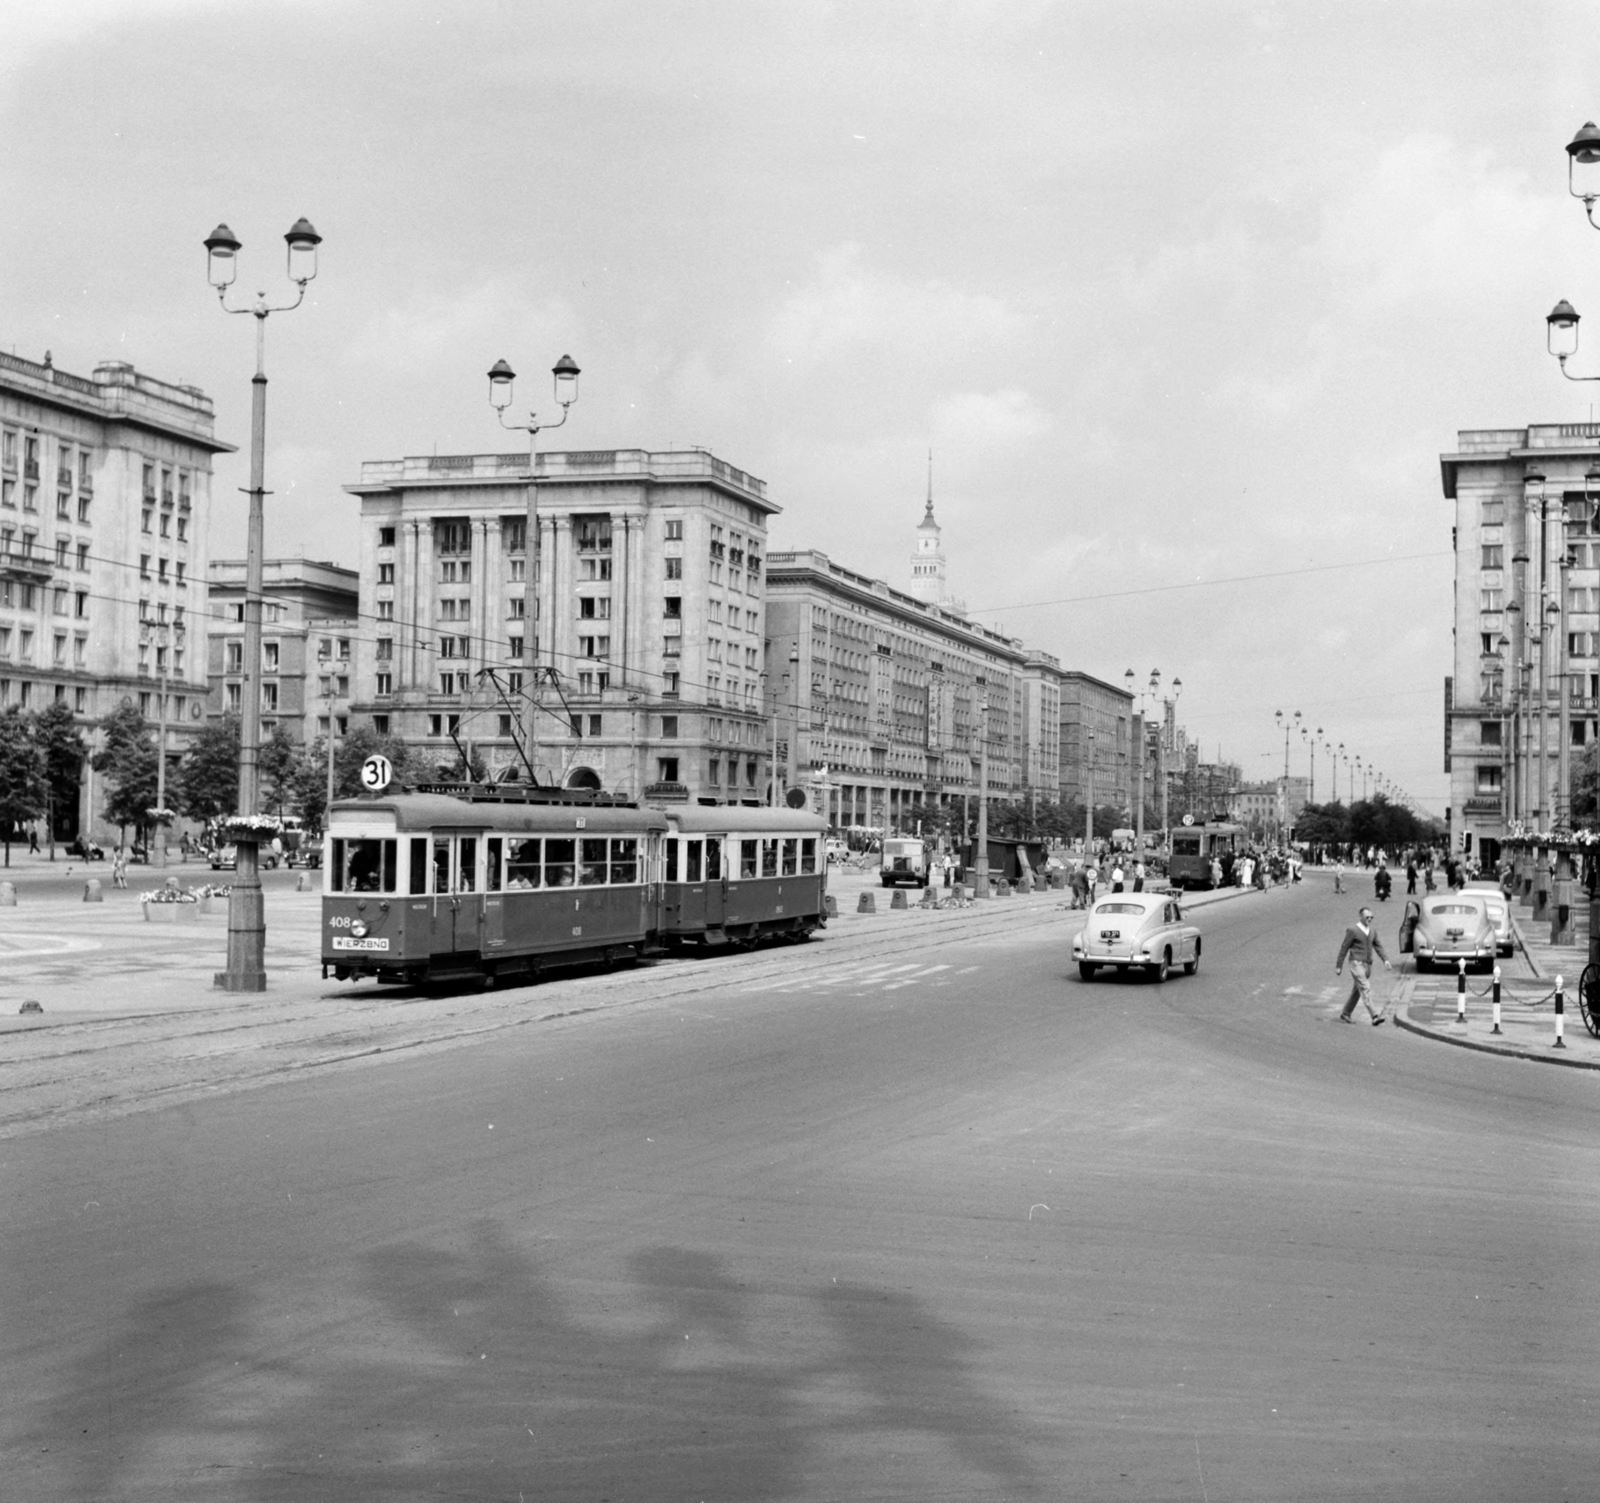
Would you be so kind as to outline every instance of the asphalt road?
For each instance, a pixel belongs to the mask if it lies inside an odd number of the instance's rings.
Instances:
[[[821,970],[713,960],[721,986],[499,1035],[484,1044],[37,1133],[1,1143],[0,1324],[6,1499],[702,1499],[1585,1499],[1600,1496],[1600,1332],[1591,1266],[1600,1241],[1600,1115],[1595,1077],[1454,1050],[1384,1028],[1333,1026],[1332,954],[1349,907],[1321,886],[1231,900],[1206,911],[1201,974],[1156,984],[1078,980],[1068,961],[1064,924],[882,959],[857,949]]]

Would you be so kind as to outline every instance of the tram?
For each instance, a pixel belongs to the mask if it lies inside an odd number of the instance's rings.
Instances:
[[[335,802],[325,839],[321,958],[324,977],[410,984],[480,975],[492,981],[532,977],[551,964],[630,960],[680,944],[707,948],[773,937],[805,939],[826,923],[823,818],[781,809],[686,806],[665,811],[601,797],[546,799],[468,785]]]
[[[1171,884],[1180,889],[1213,887],[1212,862],[1231,852],[1236,853],[1243,848],[1246,832],[1243,826],[1229,823],[1183,825],[1171,830],[1168,877]]]

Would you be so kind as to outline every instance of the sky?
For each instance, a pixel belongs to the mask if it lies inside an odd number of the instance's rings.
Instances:
[[[1299,4],[1012,1],[475,0],[0,0],[0,346],[82,375],[109,358],[210,393],[221,438],[248,446],[251,321],[223,317],[205,280],[204,236],[221,220],[243,241],[239,290],[288,294],[282,234],[304,214],[325,239],[304,307],[268,320],[267,553],[357,561],[358,501],[344,493],[366,459],[518,449],[493,419],[485,372],[500,357],[518,370],[517,409],[550,412],[549,368],[566,352],[583,368],[581,397],[551,448],[701,447],[764,479],[779,506],[768,546],[810,549],[904,588],[932,450],[934,494],[954,587],[981,620],[1106,680],[1183,679],[1177,715],[1204,749],[1263,779],[1283,771],[1282,708],[1442,814],[1443,678],[1452,671],[1450,525],[1437,463],[1460,429],[1589,419],[1598,388],[1564,382],[1544,346],[1544,316],[1559,298],[1594,306],[1600,244],[1566,191],[1565,141],[1600,110],[1600,28],[1584,3]],[[219,459],[212,556],[243,556],[246,458]],[[1296,737],[1290,771],[1311,770]]]

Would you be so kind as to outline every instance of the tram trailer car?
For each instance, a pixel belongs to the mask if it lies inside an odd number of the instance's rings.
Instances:
[[[789,810],[685,807],[668,813],[636,806],[530,802],[423,792],[336,803],[330,813],[324,864],[322,963],[324,976],[405,984],[467,976],[531,977],[548,965],[632,959],[681,940],[710,945],[774,935],[804,938],[825,922],[822,841],[825,821]]]
[[[773,936],[805,938],[826,924],[826,819],[786,808],[684,805],[664,810],[670,826],[663,854],[663,936],[670,941],[712,946]]]

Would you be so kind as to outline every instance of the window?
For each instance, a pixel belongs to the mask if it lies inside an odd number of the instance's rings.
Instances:
[[[1499,589],[1485,589],[1480,591],[1480,611],[1497,611],[1502,609],[1502,601],[1503,591]]]
[[[176,525],[177,533],[177,539],[180,541],[187,541],[187,535],[188,516],[184,514],[179,514]]]
[[[141,578],[150,579],[150,556],[146,554],[140,554],[139,573]],[[243,605],[237,607],[239,614],[238,619],[243,619]]]
[[[76,687],[74,691],[74,713],[83,714],[87,712],[88,704],[88,690],[84,687]]]
[[[242,702],[242,687],[238,682],[226,684],[226,702],[228,712],[236,715],[240,713]]]
[[[676,783],[679,779],[679,759],[675,757],[661,757],[657,759],[658,769],[658,781],[665,783]]]
[[[37,496],[37,487],[30,484],[24,484],[22,510],[29,512],[34,512],[38,511]],[[26,692],[28,685],[24,684],[22,689]]]
[[[376,676],[376,694],[380,696],[386,696],[392,693],[392,674],[380,671]]]
[[[393,640],[386,638],[378,638],[375,644],[375,658],[379,661],[390,661],[393,657]]]
[[[471,553],[471,523],[466,521],[442,521],[435,524],[435,547],[438,555],[465,555]]]
[[[1501,786],[1502,768],[1496,764],[1482,764],[1477,767],[1477,789],[1479,793],[1499,793]]]
[[[746,784],[748,788],[753,789],[757,786],[758,765],[755,761],[746,761]]]
[[[508,553],[524,553],[526,549],[526,518],[504,518],[501,523],[502,533],[502,547]]]
[[[1504,504],[1502,500],[1486,500],[1481,503],[1481,521],[1483,525],[1498,525],[1504,522]]]
[[[157,562],[157,581],[163,583],[167,582],[168,574],[169,560],[165,558],[160,558]]]
[[[395,543],[395,535],[396,529],[392,526],[381,526],[378,530],[378,547],[393,547]]]
[[[525,619],[526,600],[521,597],[511,597],[508,601],[508,610],[509,618],[515,620]]]
[[[55,634],[53,638],[52,651],[52,663],[57,666],[64,666],[66,661],[67,637],[63,634]]]
[[[526,577],[525,558],[517,557],[508,560],[508,577],[510,582],[524,582]]]
[[[1575,657],[1585,657],[1597,655],[1597,639],[1600,639],[1600,634],[1592,632],[1568,632],[1568,655]]]
[[[664,619],[677,620],[682,619],[682,596],[665,596],[664,601]]]
[[[0,506],[13,509],[16,505],[15,494],[15,481],[8,479],[0,481]]]
[[[581,552],[610,551],[612,546],[612,531],[610,519],[587,518],[577,520],[574,529],[577,549]]]
[[[663,655],[668,658],[673,658],[681,656],[681,638],[674,636],[664,637],[663,650]],[[674,673],[668,677],[677,677]]]
[[[394,581],[394,563],[379,563],[378,568],[378,585],[392,585]]]
[[[440,694],[448,696],[454,696],[456,692],[456,685],[457,675],[451,671],[440,674]]]
[[[707,781],[710,786],[715,787],[720,784],[721,764],[720,758],[713,757],[708,760],[708,776]]]
[[[512,717],[508,714],[499,714],[498,719],[498,729],[497,733],[500,738],[510,738],[512,734]]]
[[[670,580],[682,580],[682,557],[677,557],[665,559],[665,579]]]
[[[665,521],[664,528],[665,539],[671,541],[681,541],[683,537],[683,523],[681,519],[670,519]]]
[[[89,569],[89,553],[90,545],[86,542],[77,544],[77,555],[76,566],[79,571],[86,573]]]
[[[154,513],[152,507],[143,507],[141,514],[141,533],[150,534],[153,530],[152,525]]]
[[[508,637],[508,648],[507,657],[509,661],[519,662],[523,659],[524,645],[524,638],[521,634]]]
[[[280,647],[278,642],[265,642],[263,646],[263,667],[266,672],[277,672],[279,668],[280,656]]]
[[[1483,746],[1498,747],[1502,745],[1502,723],[1497,720],[1488,720],[1480,723],[1480,741]]]
[[[87,618],[89,596],[87,591],[76,591],[74,598],[74,613],[77,618],[82,619]]]
[[[262,688],[262,697],[261,706],[264,713],[275,713],[278,708],[278,685],[274,683],[263,683]]]
[[[159,536],[165,538],[170,537],[171,513],[163,512],[160,517],[159,522]]]
[[[443,717],[439,714],[430,714],[428,718],[429,729],[428,734],[433,737],[439,737],[443,735]]]
[[[594,619],[609,620],[611,612],[611,597],[585,596],[579,599],[579,615],[581,619]]]
[[[376,603],[376,618],[381,621],[392,621],[394,617],[394,602],[390,600],[381,600]]]
[[[590,714],[588,718],[588,725],[587,734],[590,738],[603,736],[603,717],[598,714]]]
[[[680,674],[674,670],[663,673],[663,696],[677,698],[679,694]]]
[[[661,717],[661,734],[664,739],[676,739],[679,735],[679,717],[675,715]]]
[[[231,641],[226,644],[226,662],[225,671],[234,674],[242,673],[243,643],[235,641]]]
[[[384,736],[390,735],[390,717],[386,714],[375,714],[373,718],[373,726],[375,733]]]
[[[175,563],[175,573],[177,588],[186,588],[186,570],[187,566],[184,561],[180,560]],[[276,612],[274,619],[281,613]]]
[[[453,658],[456,654],[456,639],[452,636],[444,636],[439,639],[439,655],[444,658]]]
[[[578,692],[583,695],[593,694],[595,690],[594,675],[592,671],[578,671]],[[574,734],[582,735],[576,716],[574,722]]]
[[[1573,587],[1568,590],[1568,610],[1574,612],[1592,612],[1600,609],[1600,589],[1595,588]]]
[[[740,844],[740,879],[753,879],[759,875],[759,841],[755,839],[741,839]]]
[[[72,513],[72,496],[69,490],[58,494],[57,508],[56,515],[59,520],[70,521]]]

